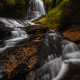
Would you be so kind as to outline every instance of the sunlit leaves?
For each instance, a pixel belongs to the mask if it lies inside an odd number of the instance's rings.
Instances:
[[[21,50],[21,48],[19,48],[20,50],[17,50],[15,51],[15,54],[14,53],[12,53],[11,54],[7,56],[10,59],[7,61],[7,63],[5,63],[5,65],[7,67],[7,72],[6,73],[8,74],[8,78],[10,78],[11,75],[11,73],[18,65],[22,64],[26,66],[26,68],[24,68],[24,70],[27,70],[28,67],[28,69],[34,67],[34,64],[35,64],[38,56],[36,54],[37,53],[37,49],[35,45],[27,48],[23,47],[23,50]],[[25,61],[25,59],[27,59],[29,57],[29,59]],[[15,75],[17,74],[17,71],[15,72]],[[5,67],[2,68],[5,69]],[[20,69],[23,70],[23,68]],[[14,55],[13,55],[14,54]],[[4,73],[5,73],[5,72]]]
[[[10,5],[14,5],[15,4],[15,0],[6,0],[7,4]]]

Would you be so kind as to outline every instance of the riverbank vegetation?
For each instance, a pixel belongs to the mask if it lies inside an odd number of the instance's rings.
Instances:
[[[68,27],[68,26],[73,24],[76,25],[80,23],[80,0],[62,0],[64,1],[60,0],[59,1],[59,2],[57,6],[49,11],[45,18],[43,18],[39,21],[46,24],[51,28],[55,28],[55,27],[59,29],[64,29]],[[58,1],[54,2],[57,3],[57,2]]]
[[[17,17],[15,18],[23,16],[25,8],[26,1],[28,1],[30,0],[0,0],[0,16],[9,17],[14,17],[12,18]],[[28,3],[29,2],[27,2],[27,3]]]

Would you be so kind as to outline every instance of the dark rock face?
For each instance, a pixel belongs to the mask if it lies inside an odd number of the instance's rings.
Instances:
[[[49,27],[45,27],[42,25],[31,25],[33,26],[25,27],[25,31],[29,34],[39,34],[46,33],[49,29]]]
[[[11,28],[5,27],[5,26],[1,21],[0,23],[0,40],[3,39],[7,38],[7,37],[11,36]]]

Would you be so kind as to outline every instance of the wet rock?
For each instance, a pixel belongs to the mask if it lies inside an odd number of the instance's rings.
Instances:
[[[73,25],[71,26],[67,29],[63,31],[62,30],[62,35],[66,38],[76,43],[79,48],[80,48],[80,26],[78,25]]]
[[[39,25],[41,24],[37,25],[32,25],[28,27],[25,27],[25,31],[26,30],[28,34],[35,34],[46,33],[49,29],[50,28],[43,25]]]
[[[35,72],[33,71],[37,69],[45,63],[45,61],[48,61],[61,55],[62,53],[61,54],[62,48],[61,49],[60,38],[62,37],[58,36],[55,32],[55,34],[53,33],[49,34],[51,33],[43,33],[41,34],[30,34],[32,35],[30,39],[26,39],[24,40],[20,43],[15,46],[16,47],[10,48],[8,49],[3,52],[2,54],[6,56],[3,56],[5,57],[1,59],[4,60],[2,59],[7,59],[7,61],[4,65],[6,66],[7,70],[8,71],[3,73],[6,73],[6,76],[3,77],[2,80],[15,80],[19,79],[20,80],[26,80],[27,75],[28,77],[30,76],[30,72]],[[52,57],[50,59],[50,56],[54,56]],[[49,57],[47,56],[50,55]],[[8,54],[6,55],[4,54]],[[57,38],[54,38],[55,37]],[[9,79],[8,78],[9,76]]]
[[[1,21],[0,23],[0,39],[4,39],[11,35],[11,28],[5,27],[5,26]]]

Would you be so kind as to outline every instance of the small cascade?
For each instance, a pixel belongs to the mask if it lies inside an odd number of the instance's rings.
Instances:
[[[66,45],[63,49],[63,54],[74,52],[79,51],[79,49],[75,43],[71,42],[70,43]]]
[[[72,42],[70,42],[64,46],[62,53],[62,58],[63,60],[70,59],[77,59],[75,58],[79,59],[80,57],[80,51],[76,44]]]
[[[74,71],[74,68],[73,67],[75,67],[76,66],[76,68],[79,68],[80,65],[80,49],[77,47],[77,45],[74,43],[66,40],[64,40],[61,42],[62,45],[64,44],[63,51],[62,51],[62,59],[63,61],[62,61],[61,68],[57,76],[51,80],[62,80],[64,78],[64,80],[66,75],[69,75],[70,77],[71,73],[73,74]],[[70,72],[70,69],[72,67],[71,71],[73,69],[73,72]],[[70,75],[69,75],[69,72],[70,72]],[[70,64],[72,64],[72,66]],[[72,78],[72,77],[71,77]],[[72,79],[71,80],[72,80]]]
[[[40,15],[45,15],[46,14],[44,6],[43,0],[31,0],[29,3],[29,8],[27,12],[27,20],[36,19],[40,17],[42,16]]]
[[[58,57],[56,54],[57,59],[56,57],[55,59],[55,56],[56,52],[52,53],[52,54],[48,55],[47,60],[46,59],[45,64],[35,71],[33,76],[31,77],[35,77],[35,76],[38,78],[34,79],[36,78],[32,79],[33,78],[27,80],[62,80],[62,77],[65,76],[65,75],[69,69],[69,64],[66,63],[69,62],[70,59],[75,65],[75,61],[78,62],[78,60],[80,64],[80,59],[79,61],[80,57],[80,51],[76,44],[70,41],[66,40],[63,40],[60,42],[63,50],[62,51],[62,55]],[[59,46],[55,44],[58,43],[58,39],[62,37],[61,36],[57,34],[54,32],[55,33],[50,33],[46,35],[46,38],[44,44],[45,44],[45,48],[42,50],[46,51],[41,53],[48,53],[49,54],[50,50],[49,51],[49,47],[54,49],[54,47],[53,46]],[[58,47],[56,47],[54,51],[56,50],[56,48],[60,51]],[[52,40],[54,42],[51,42],[51,44],[48,43]],[[54,45],[52,46],[50,46],[50,45]],[[46,48],[47,46],[47,50]],[[59,54],[58,52],[57,54]],[[77,61],[76,60],[77,58]],[[78,63],[77,64],[78,66]]]
[[[61,62],[63,62],[61,61],[61,57],[60,58],[56,58],[56,59],[52,60],[45,64],[39,69],[39,76],[40,76],[40,73],[42,76],[40,80],[50,80],[56,77],[58,73],[60,71],[60,68],[61,68]],[[48,76],[45,76],[45,75],[48,75]],[[42,72],[43,71],[43,72]],[[41,73],[40,72],[41,72]],[[42,73],[42,74],[41,73]],[[48,77],[48,78],[47,78]],[[43,79],[44,78],[44,79]]]
[[[62,60],[60,56],[59,58],[53,59],[45,63],[45,64],[35,71],[33,75],[28,79],[27,80],[51,80],[57,76],[61,68],[61,66]],[[36,75],[36,79],[35,78]],[[51,56],[51,55],[50,54],[50,56]],[[33,79],[33,77],[34,77],[34,78]]]
[[[14,28],[14,31],[11,32],[12,36],[12,38],[17,38],[21,37],[26,38],[26,36],[27,36],[25,31],[20,29],[21,28]]]
[[[28,21],[26,20],[20,21],[22,20],[17,20],[4,18],[0,18],[0,21],[5,24],[5,26],[10,28],[19,27],[27,27],[28,25]]]
[[[34,73],[35,74],[31,75],[30,79],[29,78],[25,80],[63,80],[60,78],[63,77],[66,73],[69,68],[69,64],[68,64],[70,61],[74,63],[76,58],[77,59],[79,59],[75,61],[78,62],[78,60],[80,65],[80,51],[76,44],[70,41],[66,40],[61,40],[62,36],[56,33],[55,31],[51,30],[52,33],[48,33],[46,34],[44,39],[40,40],[34,40],[34,42],[37,42],[42,41],[43,45],[41,48],[40,54],[44,54],[46,55],[42,57],[44,59],[40,60],[42,59],[39,60],[44,61],[40,63],[42,64],[44,65],[42,65],[38,68],[35,70],[34,69]],[[1,47],[3,46],[0,47],[0,52],[2,52],[6,49],[10,47],[13,47],[18,43],[24,39],[28,38],[29,36],[24,30],[19,27],[23,27],[25,26],[27,27],[30,23],[30,25],[34,25],[35,24],[30,21],[25,20],[25,21],[16,20],[12,19],[0,18],[0,21],[5,24],[6,27],[13,28],[13,30],[11,32],[11,38],[9,40],[5,40],[3,45],[5,46]],[[46,14],[44,6],[43,0],[31,0],[29,4],[29,9],[27,13],[27,19],[30,20],[39,18],[41,15],[45,15]],[[2,77],[1,72],[3,71],[0,71],[0,78]],[[45,56],[47,55],[48,55],[46,60]],[[3,68],[1,67],[0,67],[1,70]]]
[[[28,34],[22,29],[19,27],[23,27],[26,26],[27,27],[28,26],[28,22],[26,21],[22,22],[18,20],[8,19],[4,18],[0,18],[0,21],[5,24],[5,27],[13,28],[13,31],[11,31],[11,39],[7,40],[4,41],[4,47],[2,47],[0,48],[0,52],[1,52],[10,47],[16,46],[15,45],[15,44],[20,42],[22,40],[26,38],[28,38]],[[2,43],[2,45],[3,45],[3,44]]]
[[[62,55],[63,60],[74,59],[80,59],[80,51],[75,51],[77,52],[66,53],[68,54]]]

